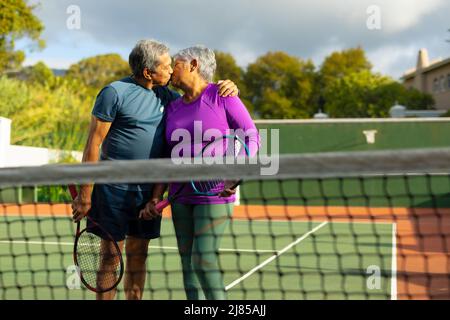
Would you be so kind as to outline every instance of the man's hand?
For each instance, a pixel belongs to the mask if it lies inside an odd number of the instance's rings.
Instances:
[[[140,219],[149,220],[151,220],[160,216],[161,216],[161,212],[157,211],[155,207],[158,202],[161,201],[157,198],[153,198],[155,199],[151,199],[146,205],[145,208],[140,211],[139,216]]]
[[[230,80],[219,80],[217,83],[219,87],[219,95],[223,97],[233,97],[238,96],[239,92],[238,88],[235,84],[235,83]]]
[[[72,206],[73,221],[76,223],[83,219],[88,213],[91,208],[91,202],[90,198],[83,197],[81,193],[73,200],[71,208]]]

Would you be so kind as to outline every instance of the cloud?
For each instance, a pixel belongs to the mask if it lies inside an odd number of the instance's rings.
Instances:
[[[30,66],[42,61],[43,62],[47,65],[50,66],[55,69],[68,69],[73,62],[73,59],[67,59],[59,57],[56,57],[46,56],[44,57],[32,57],[26,58],[23,65],[26,66]]]
[[[449,28],[448,17],[450,2],[443,0],[349,0],[345,1],[325,0],[306,1],[280,0],[230,0],[226,1],[192,0],[174,0],[162,2],[154,0],[138,1],[106,0],[46,0],[37,13],[47,27],[44,33],[50,51],[56,46],[65,48],[71,54],[77,53],[82,56],[108,52],[119,52],[125,57],[136,41],[143,38],[154,38],[165,42],[175,51],[194,44],[203,44],[212,48],[232,53],[240,65],[244,66],[268,51],[281,50],[304,59],[311,59],[319,65],[325,56],[337,49],[361,46],[366,50],[376,68],[392,75],[398,75],[397,62],[403,59],[413,59],[408,63],[414,65],[416,60],[406,49],[416,51],[422,47],[432,47],[440,53],[448,49],[445,31]],[[69,5],[79,5],[81,12],[81,30],[68,30],[66,26],[67,15],[66,10]],[[366,10],[371,5],[377,5],[381,8],[382,30],[368,30],[366,23],[368,16]],[[442,42],[439,46],[430,41],[430,34],[435,35],[442,32]],[[68,53],[61,53],[63,59]]]
[[[376,61],[373,71],[385,74],[391,74],[393,77],[398,78],[411,66],[405,65],[405,61],[414,61],[416,58],[418,53],[417,52],[414,45],[404,46],[390,46],[384,46],[370,52],[368,55],[369,60]]]
[[[336,51],[340,51],[344,49],[345,49],[345,45],[336,38],[331,38],[322,46],[321,46],[314,51],[312,55],[315,65],[319,67],[327,56],[331,53]]]
[[[385,0],[380,2],[383,8],[382,13],[386,21],[387,31],[390,32],[399,32],[404,31],[416,25],[425,17],[446,5],[446,0],[429,0],[425,1],[421,0],[397,0],[393,1]]]

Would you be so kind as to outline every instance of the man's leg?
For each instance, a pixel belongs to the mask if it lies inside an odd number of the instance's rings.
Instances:
[[[143,295],[146,276],[146,262],[148,251],[149,239],[142,239],[128,236],[126,240],[126,256],[125,281],[124,283],[126,299],[129,300],[141,300]]]
[[[97,274],[97,287],[109,287],[111,282],[110,278],[115,276],[117,266],[120,262],[119,258],[113,255],[115,249],[112,242],[107,240],[102,240],[100,249],[103,254],[101,256],[100,266],[99,270]],[[116,293],[116,287],[114,289],[104,293],[96,293],[96,300],[114,300]],[[122,253],[123,245],[123,241],[119,241],[118,244]]]
[[[118,209],[124,201],[126,201],[124,194],[125,192],[119,189],[114,188],[107,185],[95,184],[92,194],[92,207],[89,215],[91,219],[99,224],[115,239],[125,239],[126,221],[120,217],[124,216],[121,210]],[[102,240],[100,249],[102,253],[99,270],[97,274],[97,285],[106,287],[109,286],[107,282],[108,277],[111,277],[112,270],[116,269],[117,265],[120,261],[118,257],[114,257],[111,253],[114,252],[113,245],[110,241]],[[116,288],[108,292],[95,294],[98,300],[111,300],[115,298],[116,292]],[[103,238],[102,231],[90,223],[89,219],[86,226],[95,234]],[[117,241],[119,247],[122,253],[124,241]]]

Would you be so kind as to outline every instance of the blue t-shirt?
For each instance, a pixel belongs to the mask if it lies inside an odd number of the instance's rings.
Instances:
[[[112,122],[110,130],[102,144],[100,160],[134,160],[164,157],[165,107],[171,102],[181,96],[177,93],[165,87],[156,87],[151,90],[145,88],[136,83],[132,78],[128,77],[114,82],[103,88],[97,97],[92,113],[96,117],[104,121]],[[122,189],[131,190],[151,190],[150,185],[126,184],[113,184],[112,186]]]

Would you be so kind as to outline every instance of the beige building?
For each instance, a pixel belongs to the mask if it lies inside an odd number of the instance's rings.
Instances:
[[[429,60],[427,49],[420,49],[416,68],[412,70],[407,71],[403,77],[404,85],[408,88],[415,88],[423,92],[431,94],[434,98],[436,103],[436,109],[446,110],[450,110],[450,58],[431,62]]]

